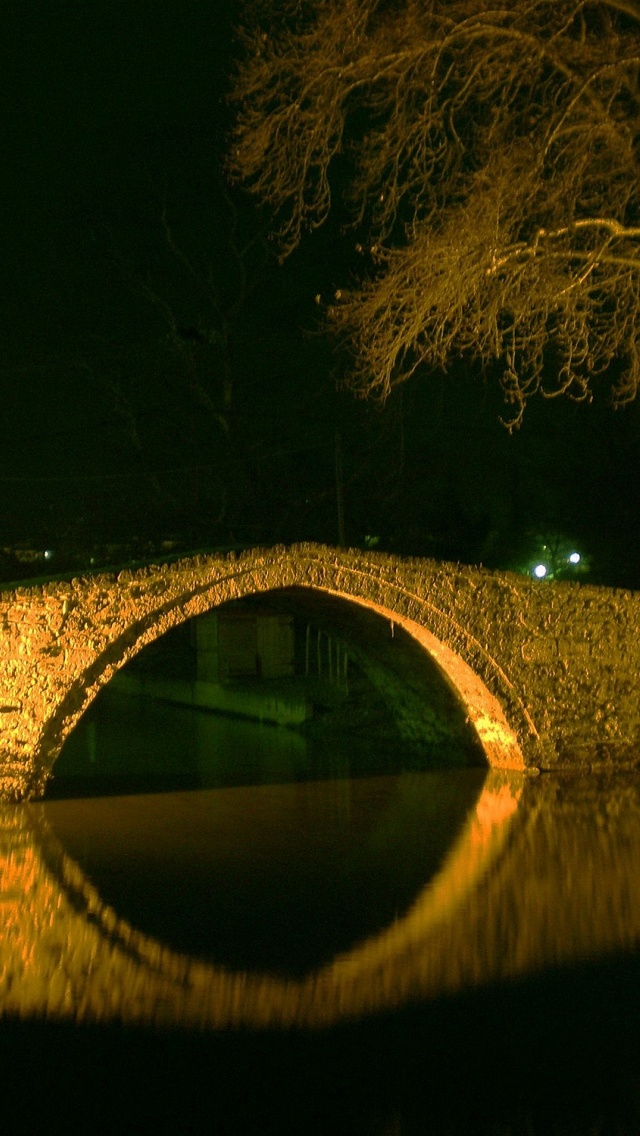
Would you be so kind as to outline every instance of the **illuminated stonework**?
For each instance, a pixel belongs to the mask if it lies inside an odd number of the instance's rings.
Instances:
[[[564,583],[544,585],[516,575],[418,559],[401,559],[368,551],[346,551],[311,545],[251,550],[239,556],[201,556],[172,563],[6,591],[1,597],[0,720],[2,727],[0,794],[9,800],[40,796],[64,740],[98,692],[122,666],[153,640],[184,621],[231,600],[276,589],[304,586],[367,606],[408,631],[424,646],[457,692],[492,766],[517,769],[634,762],[640,749],[640,718],[635,679],[640,663],[640,596],[631,593]]]

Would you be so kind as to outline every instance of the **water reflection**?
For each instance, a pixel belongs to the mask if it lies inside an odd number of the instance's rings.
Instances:
[[[206,1028],[320,1026],[383,1012],[450,992],[524,976],[551,966],[637,948],[640,935],[640,781],[624,777],[526,781],[492,771],[481,787],[464,773],[367,779],[348,789],[335,783],[218,790],[204,793],[3,807],[0,886],[3,920],[0,996],[4,1014],[103,1021],[148,1022]],[[449,779],[468,809],[449,850],[443,855],[443,834],[431,805]],[[205,854],[204,886],[195,900],[188,878]],[[157,872],[153,895],[144,900],[140,883],[150,881]],[[277,905],[291,886],[295,898],[283,913]],[[322,949],[300,948],[310,929]],[[182,912],[188,926],[166,928]],[[125,882],[139,874],[139,884],[127,895]],[[348,918],[350,904],[362,909],[355,920]],[[296,974],[301,956],[309,969]]]
[[[134,927],[174,950],[236,970],[300,977],[330,962],[334,957],[375,936],[403,915],[440,868],[478,799],[484,779],[482,770],[467,774],[447,773],[242,787],[232,789],[49,802],[41,812],[49,828],[99,892],[102,900]]]
[[[399,927],[416,925],[415,910],[425,907],[424,882],[442,858],[446,833],[434,820],[438,795],[443,815],[460,823],[460,806],[453,798],[477,797],[480,788],[476,772],[467,786],[435,776],[367,780],[354,784],[338,783],[262,787],[166,796],[4,807],[5,843],[2,884],[6,921],[3,1004],[19,1012],[144,1019],[220,1024],[312,1022],[354,1012],[348,1005],[368,960],[397,951]],[[242,940],[259,940],[264,962],[283,961],[277,923],[288,932],[295,920],[284,923],[276,903],[261,928],[251,907],[264,884],[276,880],[275,896],[282,896],[282,872],[285,886],[306,894],[296,942],[288,945],[293,970],[303,939],[312,940],[303,918],[313,906],[315,888],[327,926],[321,945],[344,948],[304,979],[276,979],[264,968],[256,974],[241,965],[256,949]],[[206,923],[214,940],[217,910],[236,926],[223,928],[220,951],[234,947],[227,969],[167,945],[167,910],[186,912],[190,902],[187,860],[198,877],[196,859],[207,843],[205,883],[215,871],[218,888]],[[149,882],[155,869],[158,883],[154,896],[182,887],[183,902],[160,905],[165,940],[153,938],[137,925],[136,896],[126,896],[127,881]],[[447,877],[460,889],[459,847],[470,843],[469,871],[478,871],[478,821],[467,819],[458,838],[458,856],[449,854],[434,878],[435,892],[449,901]],[[116,871],[105,884],[119,890],[125,913],[110,906],[78,863],[86,857],[96,880],[106,865],[115,863]],[[347,864],[335,896],[330,885],[342,855]],[[143,906],[142,922],[155,916],[153,895]],[[55,829],[72,841],[73,859],[55,834]],[[178,851],[178,875],[164,875]],[[365,911],[369,938],[357,939]],[[345,919],[349,903],[357,908],[355,921]],[[226,889],[227,911],[220,902],[220,884]],[[392,931],[380,927],[382,913],[391,923]],[[310,927],[317,930],[323,921],[314,914]],[[432,914],[437,920],[442,900],[437,898]],[[486,812],[487,788],[478,802]],[[199,893],[198,904],[206,903],[206,888]],[[363,894],[363,872],[371,895]]]
[[[0,807],[0,1000],[4,1040],[12,1071],[4,1087],[15,1095],[20,1123],[33,1091],[33,1069],[49,1078],[48,1100],[67,1101],[84,1118],[113,1104],[112,1130],[131,1131],[131,1098],[158,1131],[212,1131],[259,1131],[267,1115],[280,1133],[498,1132],[545,1132],[639,1131],[635,1013],[640,985],[640,777],[525,778],[476,768],[416,773],[407,754],[332,734],[332,745],[318,746],[296,732],[120,699],[118,711],[86,716],[62,754],[57,785],[77,798]],[[620,1111],[619,1100],[627,1100],[634,1119],[613,1130],[590,1122]],[[549,1103],[560,1085],[571,1123],[557,1128]],[[100,781],[118,796],[100,797]],[[476,1116],[484,1095],[484,1128]],[[109,1079],[122,1091],[104,1094]],[[164,796],[148,789],[174,785]]]
[[[640,931],[640,783],[631,779],[543,779],[523,784],[510,776],[490,774],[441,866],[402,912],[303,977],[278,977],[267,969],[224,966],[173,948],[135,925],[135,897],[127,917],[110,905],[80,866],[82,830],[90,836],[92,872],[102,858],[91,842],[110,815],[116,827],[101,839],[102,854],[122,858],[131,879],[142,861],[142,879],[149,881],[154,853],[160,877],[176,849],[181,873],[184,841],[175,835],[201,806],[188,794],[168,797],[147,823],[142,799],[106,802],[84,802],[2,805],[1,897],[3,915],[1,1000],[4,1012],[85,1020],[163,1021],[208,1027],[322,1025],[423,1000],[446,991],[495,982],[566,962],[637,948]],[[247,883],[254,863],[261,882],[281,869],[284,849],[301,850],[300,834],[310,831],[309,816],[315,811],[316,833],[338,808],[339,787],[314,785],[313,799],[301,800],[299,786],[221,791],[202,797],[206,813],[242,852],[237,862],[221,840],[218,867],[232,897],[225,919],[260,890]],[[389,879],[402,875],[396,864],[386,873],[381,864],[416,838],[416,816],[434,789],[433,774],[394,784],[363,783],[360,832],[375,837],[359,846],[363,854],[379,847],[382,902],[397,898]],[[312,848],[298,875],[298,883],[323,871],[323,841]],[[283,937],[305,938],[305,919],[317,930],[309,901],[297,929],[283,920]],[[255,930],[248,907],[231,935],[225,930],[227,944]],[[426,872],[435,866],[426,840],[409,871],[409,893],[415,885],[415,861],[422,858]],[[249,810],[245,852],[237,819],[246,806]],[[297,816],[293,844],[281,818]],[[136,840],[117,851],[120,836],[128,832]],[[74,858],[64,847],[55,829],[73,845]],[[325,890],[323,918],[332,919]],[[74,821],[67,813],[83,804]],[[246,960],[259,961],[251,948]],[[115,823],[118,804],[124,819]],[[266,804],[274,824],[266,823]]]
[[[47,797],[92,796],[116,792],[121,793],[299,782],[405,772],[408,768],[425,768],[425,757],[407,750],[398,736],[396,744],[376,744],[369,732],[362,735],[332,731],[307,734],[289,728],[200,711],[188,706],[118,694],[105,688],[64,744],[47,790]],[[475,751],[469,748],[467,764],[475,763]]]

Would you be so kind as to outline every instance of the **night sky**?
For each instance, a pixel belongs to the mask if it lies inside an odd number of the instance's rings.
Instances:
[[[230,115],[225,97],[232,55],[233,0],[6,0],[3,5],[2,114],[0,363],[4,411],[0,458],[2,547],[51,548],[61,570],[117,547],[133,555],[171,540],[180,548],[220,547],[306,540],[337,541],[336,437],[341,449],[346,543],[374,542],[383,550],[525,569],[544,539],[578,547],[589,561],[591,581],[640,587],[640,555],[637,537],[640,407],[613,412],[606,380],[590,406],[558,401],[531,403],[522,429],[511,437],[498,420],[502,409],[497,379],[461,365],[446,375],[424,374],[395,394],[384,408],[359,402],[335,388],[345,364],[338,350],[319,330],[316,297],[346,282],[354,237],[333,228],[315,235],[282,267],[268,239],[268,217],[226,181],[221,166]],[[17,570],[5,552],[4,578]]]

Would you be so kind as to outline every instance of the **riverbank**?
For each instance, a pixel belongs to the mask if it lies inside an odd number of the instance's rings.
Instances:
[[[70,1026],[44,1022],[3,1021],[0,1027],[0,1053],[3,1065],[3,1121],[37,1136],[56,1129],[84,1133],[94,1128],[135,1136],[144,1131],[242,1136],[266,1131],[307,1136],[545,1136],[634,1136],[640,1129],[640,1046],[631,1009],[640,997],[640,960],[620,958],[554,972],[538,979],[448,999],[396,1015],[320,1033],[283,1032],[212,1034]]]

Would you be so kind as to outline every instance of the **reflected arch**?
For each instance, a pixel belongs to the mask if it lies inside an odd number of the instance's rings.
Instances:
[[[107,904],[77,862],[66,853],[47,821],[46,805],[0,806],[9,855],[0,858],[0,883],[12,885],[7,908],[4,966],[0,968],[0,990],[4,1012],[16,1016],[87,1022],[109,1022],[206,1029],[322,1028],[489,981],[504,960],[501,950],[481,951],[469,936],[468,901],[501,856],[519,810],[525,780],[520,775],[496,770],[490,772],[462,829],[438,872],[403,913],[390,925],[298,979],[257,972],[231,970],[176,951],[132,926]],[[482,911],[477,924],[484,930],[491,922]]]
[[[456,695],[491,767],[518,770],[524,767],[523,742],[537,737],[535,726],[515,686],[489,650],[456,615],[449,580],[445,603],[441,603],[442,580],[435,579],[435,586],[421,595],[384,564],[355,556],[328,557],[323,549],[296,548],[253,551],[236,559],[200,557],[159,568],[152,566],[137,573],[122,574],[106,588],[108,597],[117,601],[117,619],[111,618],[106,602],[94,612],[91,607],[97,581],[79,581],[77,587],[85,592],[80,602],[68,608],[67,634],[72,634],[74,620],[91,621],[91,650],[85,652],[82,666],[70,676],[40,727],[34,750],[33,783],[27,795],[40,796],[65,740],[99,692],[119,670],[145,648],[167,632],[230,601],[292,588],[307,589],[368,609],[389,622],[390,635],[399,626],[426,651]]]

